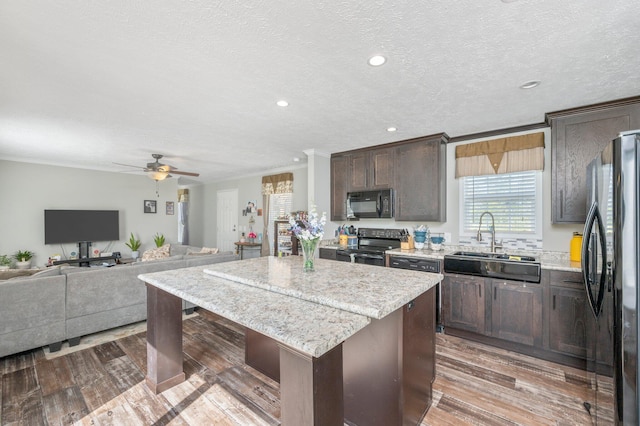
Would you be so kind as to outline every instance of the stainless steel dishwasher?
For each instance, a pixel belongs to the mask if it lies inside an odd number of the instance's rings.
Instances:
[[[417,257],[401,256],[396,256],[394,255],[389,257],[389,267],[394,268],[413,270],[421,272],[437,273],[441,273],[441,261],[437,259],[433,259]],[[444,331],[444,327],[442,323],[441,308],[441,282],[436,287],[436,331],[440,333]]]

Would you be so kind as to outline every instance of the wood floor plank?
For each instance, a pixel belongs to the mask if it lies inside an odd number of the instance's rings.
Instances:
[[[74,385],[43,396],[43,404],[45,416],[49,425],[67,425],[72,424],[80,420],[90,413],[85,403],[79,388]]]
[[[92,411],[99,408],[118,396],[119,392],[115,385],[111,380],[103,365],[97,358],[94,352],[90,348],[86,350],[75,352],[65,356],[68,357],[75,383],[79,386],[87,407]]]
[[[145,372],[147,368],[147,361],[146,340],[143,335],[140,333],[119,339],[117,342],[124,353],[135,363],[139,370]]]
[[[233,425],[233,422],[226,416],[224,412],[203,395],[202,392],[208,388],[208,385],[204,385],[200,388],[196,388],[188,380],[163,392],[163,396],[168,400],[180,415],[180,417],[189,424],[196,425],[218,425],[222,426]]]
[[[116,342],[112,341],[94,347],[93,350],[100,362],[104,364],[114,359],[119,358],[125,355],[121,348],[120,348]]]
[[[120,356],[122,357],[112,359],[104,364],[105,369],[118,390],[123,393],[135,386],[144,382],[145,376],[127,356]]]
[[[2,403],[2,417],[0,424],[8,424],[13,423],[29,425],[38,425],[45,424],[45,417],[43,408],[41,391],[37,381],[35,366],[20,369],[3,375],[2,385],[3,389],[2,394],[3,398]]]
[[[39,384],[40,384],[43,396],[45,396],[60,391],[60,390],[74,386],[75,382],[68,364],[68,359],[65,357],[60,357],[50,360],[43,360],[38,363],[37,368],[37,375]]]

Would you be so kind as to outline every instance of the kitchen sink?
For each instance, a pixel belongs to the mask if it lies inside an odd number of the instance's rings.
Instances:
[[[510,255],[505,253],[495,253],[459,251],[449,255],[444,255],[444,272],[513,280],[537,283],[540,283],[541,268],[540,264],[535,257]]]

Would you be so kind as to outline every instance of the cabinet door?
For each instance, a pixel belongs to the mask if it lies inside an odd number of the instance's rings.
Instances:
[[[590,161],[594,159],[605,146],[621,132],[640,127],[640,104],[631,104],[622,106],[600,109],[589,111],[589,106],[583,110],[577,109],[567,113],[552,113],[547,116],[551,118],[552,185],[552,218],[554,223],[583,223],[586,219],[586,167]]]
[[[387,189],[393,187],[394,177],[394,152],[393,148],[385,148],[371,151],[370,158],[370,185],[371,189]]]
[[[485,282],[484,278],[466,276],[451,274],[446,274],[442,283],[442,310],[444,326],[473,332],[485,335]]]
[[[363,191],[369,189],[369,176],[370,152],[366,151],[364,152],[358,152],[352,153],[349,157],[350,180],[347,190],[348,192]]]
[[[550,285],[550,292],[549,331],[549,348],[554,351],[583,358],[592,358],[592,354],[587,354],[587,334],[589,327],[593,326],[591,320],[591,313],[587,311],[588,307],[585,289],[561,287]]]
[[[322,248],[319,248],[319,258],[325,259],[336,260],[336,256],[337,252],[335,249],[324,248],[320,247]]]
[[[346,220],[346,210],[347,188],[349,177],[349,155],[336,155],[331,157],[330,165],[331,171],[331,220],[333,221]]]
[[[492,280],[491,285],[491,324],[492,336],[501,339],[528,345],[542,347],[542,297],[543,293],[541,284],[534,284],[500,280]]]
[[[446,138],[442,136],[417,139],[409,143],[405,143],[396,147],[394,156],[395,166],[394,180],[395,198],[395,220],[400,221],[433,221],[442,222],[446,221]]]

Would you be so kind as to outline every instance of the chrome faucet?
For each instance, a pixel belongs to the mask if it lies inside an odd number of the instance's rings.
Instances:
[[[502,241],[497,243],[495,237],[495,224],[494,217],[491,212],[486,211],[481,214],[480,219],[479,228],[477,232],[477,241],[480,242],[482,241],[482,236],[481,229],[482,223],[482,219],[487,213],[491,218],[492,223],[490,228],[491,234],[491,252],[495,254],[495,250],[503,248]]]

